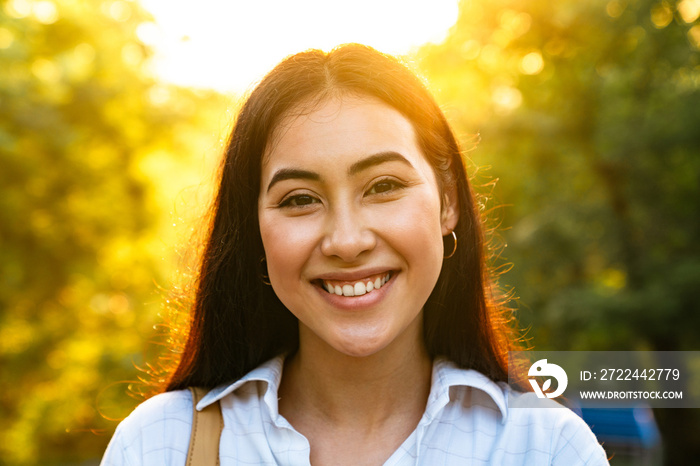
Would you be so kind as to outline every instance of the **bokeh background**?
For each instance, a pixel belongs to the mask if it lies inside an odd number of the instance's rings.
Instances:
[[[0,0],[0,465],[97,464],[118,421],[140,402],[138,394],[147,391],[148,367],[156,367],[169,338],[160,327],[176,304],[170,298],[187,278],[191,239],[199,232],[221,146],[244,88],[223,90],[215,85],[178,84],[157,71],[159,51],[153,36],[154,15],[134,0]],[[700,0],[455,0],[454,16],[439,39],[405,50],[405,59],[425,77],[463,141],[479,191],[485,195],[500,252],[493,265],[502,269],[501,284],[518,298],[513,302],[530,345],[539,350],[700,350],[700,19]],[[700,458],[698,409],[654,410],[662,438],[663,464],[692,464]],[[224,39],[207,60],[237,63]],[[386,10],[380,24],[391,36],[398,13]],[[339,12],[316,11],[318,22],[338,21]],[[271,42],[290,42],[272,29],[263,31]],[[429,2],[415,2],[425,18],[432,16]],[[618,451],[611,464],[635,464]],[[227,21],[231,28],[248,20],[245,15]],[[254,56],[256,39],[243,44]],[[363,15],[374,15],[369,1]],[[275,15],[274,1],[265,14]],[[199,10],[191,3],[193,19]]]

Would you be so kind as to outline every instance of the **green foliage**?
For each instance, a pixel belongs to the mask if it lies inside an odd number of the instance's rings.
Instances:
[[[139,401],[125,399],[128,382],[139,376],[134,364],[140,364],[162,302],[156,283],[166,283],[172,271],[173,252],[164,246],[172,205],[162,203],[182,183],[196,166],[192,159],[212,137],[202,131],[218,129],[211,121],[218,110],[214,95],[163,87],[149,77],[147,67],[150,51],[137,39],[136,28],[149,18],[132,2],[102,2],[94,1],[41,2],[7,1],[0,3],[0,368],[0,464],[46,464],[100,457],[116,424],[107,418],[123,418]]]
[[[481,133],[482,144],[472,155],[477,165],[492,166],[488,174],[502,180],[497,199],[505,205],[503,223],[513,228],[502,233],[509,245],[503,255],[516,267],[502,279],[520,294],[524,324],[532,324],[533,343],[539,348],[574,349],[618,349],[647,348],[673,350],[697,348],[699,340],[689,329],[700,326],[700,314],[693,295],[699,284],[700,236],[700,60],[697,16],[680,6],[683,16],[669,3],[637,2],[520,2],[502,0],[486,2],[462,2],[460,19],[443,44],[427,47],[421,52],[422,66],[458,123],[460,134]]]

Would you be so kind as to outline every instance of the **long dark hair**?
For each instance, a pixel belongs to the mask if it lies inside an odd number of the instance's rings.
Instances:
[[[262,158],[277,124],[293,107],[306,102],[317,102],[327,96],[348,93],[375,97],[402,113],[413,124],[421,148],[435,171],[440,189],[455,187],[458,197],[460,216],[455,231],[459,242],[455,255],[445,260],[436,286],[424,307],[424,334],[427,351],[431,357],[443,356],[461,367],[476,369],[496,381],[507,381],[507,351],[514,340],[506,317],[509,311],[495,295],[495,289],[485,263],[485,244],[480,212],[470,185],[458,144],[442,112],[423,83],[398,60],[365,46],[350,43],[327,53],[317,50],[306,51],[287,58],[274,68],[251,93],[240,110],[225,151],[217,194],[212,207],[210,224],[199,268],[187,339],[176,366],[167,381],[166,391],[193,386],[211,387],[237,379],[263,362],[284,352],[294,352],[298,345],[298,321],[279,301],[272,288],[261,281],[261,259],[264,254],[259,228],[257,211]]]

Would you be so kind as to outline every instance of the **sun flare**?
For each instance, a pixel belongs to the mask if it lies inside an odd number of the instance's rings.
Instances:
[[[137,31],[140,39],[154,48],[156,54],[153,65],[155,74],[164,80],[182,85],[203,88],[212,88],[226,92],[240,92],[245,90],[284,57],[307,48],[329,49],[341,43],[360,42],[392,54],[404,54],[426,42],[440,42],[457,19],[458,0],[436,0],[432,2],[397,0],[357,0],[353,2],[331,2],[320,0],[282,1],[239,1],[201,0],[197,3],[167,0],[141,0],[142,5],[153,15],[155,22],[142,24]]]

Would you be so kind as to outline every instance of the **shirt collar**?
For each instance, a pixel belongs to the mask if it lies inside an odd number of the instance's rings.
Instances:
[[[218,386],[210,391],[201,399],[196,408],[199,411],[216,402],[228,395],[247,383],[256,381],[267,382],[267,387],[265,391],[264,399],[272,411],[276,414],[278,408],[277,399],[277,394],[281,379],[284,360],[284,356],[279,356],[270,360],[259,366],[238,380],[231,384]]]
[[[507,395],[502,386],[481,373],[471,369],[463,369],[458,367],[452,362],[443,358],[437,358],[433,364],[432,381],[431,389],[425,415],[430,419],[437,417],[438,413],[450,402],[450,388],[455,387],[474,388],[487,394],[501,413],[501,422],[505,423],[507,415]]]
[[[440,410],[450,402],[450,387],[471,387],[482,391],[490,397],[502,415],[502,422],[506,422],[507,410],[506,395],[502,387],[481,373],[474,370],[458,368],[455,364],[445,359],[439,358],[434,361],[433,367],[431,387],[425,415],[426,419],[431,420],[437,416]],[[265,382],[267,386],[264,397],[265,402],[273,413],[277,415],[278,405],[277,394],[281,379],[284,361],[284,356],[279,356],[268,361],[250,372],[232,384],[218,386],[207,393],[196,406],[199,411],[225,397],[247,383],[257,381]]]

